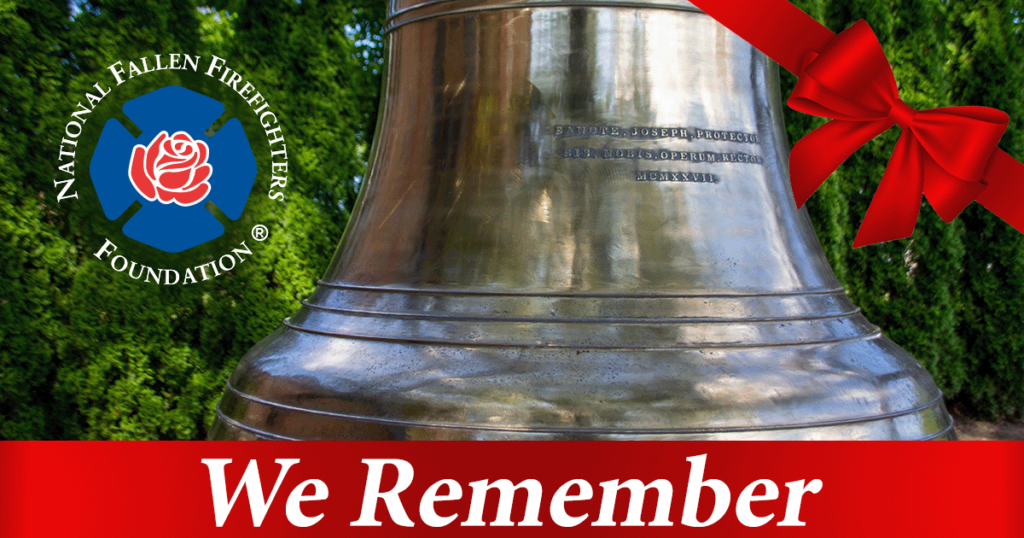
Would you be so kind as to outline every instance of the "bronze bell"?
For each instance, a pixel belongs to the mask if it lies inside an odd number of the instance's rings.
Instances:
[[[387,25],[387,66],[380,120],[367,178],[338,252],[315,293],[281,328],[249,351],[230,378],[211,439],[955,439],[940,392],[924,368],[865,319],[847,297],[826,260],[805,211],[797,211],[790,191],[777,66],[685,0],[391,0]]]

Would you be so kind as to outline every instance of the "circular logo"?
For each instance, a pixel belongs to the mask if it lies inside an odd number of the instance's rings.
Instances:
[[[95,198],[87,196],[83,227],[97,236],[91,254],[132,279],[164,285],[189,285],[223,275],[246,261],[254,244],[266,241],[272,235],[269,226],[243,218],[255,192],[265,193],[264,203],[284,203],[288,165],[287,147],[276,115],[262,94],[222,59],[174,54],[118,62],[108,67],[110,79],[97,82],[72,113],[63,136],[58,169],[68,175],[55,179],[58,203],[81,202],[75,174],[79,158],[86,159]],[[107,117],[98,132],[82,126],[101,113]],[[260,183],[260,169],[272,171]],[[165,80],[175,80],[178,84],[160,84]],[[120,93],[125,100],[118,108]]]

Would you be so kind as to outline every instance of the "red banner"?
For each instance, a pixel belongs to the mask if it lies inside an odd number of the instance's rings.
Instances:
[[[454,535],[605,536],[675,536],[697,532],[710,536],[909,536],[948,535],[1023,536],[1024,528],[1024,443],[650,442],[418,442],[396,443],[344,442],[275,443],[65,442],[0,442],[0,536],[115,536],[119,534],[197,538],[209,536],[450,536]]]

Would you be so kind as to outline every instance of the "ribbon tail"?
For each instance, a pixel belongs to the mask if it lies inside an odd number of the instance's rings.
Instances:
[[[807,14],[786,0],[735,0],[731,1],[711,0],[692,0],[693,4],[795,75],[801,71],[804,56],[810,52],[819,52],[835,37],[834,33]]]
[[[911,132],[907,131],[900,137],[884,175],[869,207],[854,242],[854,248],[908,237],[912,235],[919,215],[923,194],[923,163],[924,151]]]
[[[983,181],[989,185],[977,198],[978,202],[1020,232],[1024,234],[1024,165],[998,148],[993,155],[983,176]]]
[[[790,171],[793,193],[798,207],[802,207],[810,197],[831,174],[860,147],[892,126],[892,122],[888,120],[881,120],[869,122],[833,120],[809,134],[795,144],[791,154]]]
[[[924,195],[938,215],[947,223],[952,222],[980,193],[986,189],[986,185],[980,182],[964,181],[950,174],[932,159],[930,152],[924,159],[925,178],[924,183]]]

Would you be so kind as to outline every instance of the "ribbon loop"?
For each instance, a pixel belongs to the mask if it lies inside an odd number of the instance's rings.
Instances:
[[[1009,116],[998,110],[982,107],[956,107],[923,111],[915,118],[912,129],[930,157],[936,161],[946,172],[963,181],[970,182],[977,182],[981,180],[999,141],[1008,127]]]
[[[882,117],[899,99],[896,83],[890,66],[880,43],[870,27],[865,21],[860,20],[834,38],[821,52],[814,62],[807,66],[803,74],[810,77],[834,94],[875,113],[873,118]]]

